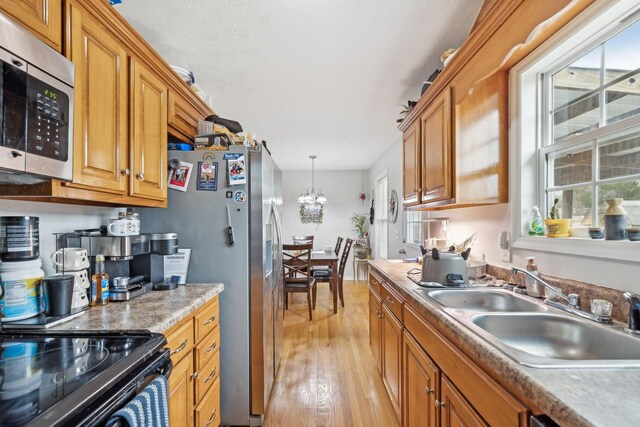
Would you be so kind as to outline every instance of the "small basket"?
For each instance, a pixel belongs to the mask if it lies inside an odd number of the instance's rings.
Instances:
[[[469,260],[467,262],[468,275],[470,279],[476,279],[484,277],[486,274],[487,263],[483,261],[479,261]]]

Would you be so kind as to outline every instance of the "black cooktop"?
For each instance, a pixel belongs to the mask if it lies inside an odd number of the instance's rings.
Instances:
[[[105,333],[97,331],[87,332],[72,331],[66,332],[12,332],[0,333],[0,425],[25,425],[37,418],[47,418],[47,412],[72,411],[95,399],[98,395],[108,389],[163,347],[166,341],[162,335],[147,332]]]

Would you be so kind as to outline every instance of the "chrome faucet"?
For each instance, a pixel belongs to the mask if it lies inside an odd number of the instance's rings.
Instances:
[[[626,292],[622,295],[629,301],[630,305],[629,315],[628,320],[628,328],[625,329],[625,331],[632,333],[640,334],[640,299],[637,295],[630,292]]]
[[[562,299],[568,303],[565,305],[551,300],[547,297],[544,301],[545,304],[572,314],[576,315],[580,317],[600,323],[612,323],[610,316],[597,316],[580,309],[580,295],[573,293],[566,295],[537,276],[524,269],[516,267],[511,267],[511,275],[517,275],[518,272],[522,273],[528,276],[544,286],[545,288],[559,296]],[[636,325],[640,328],[640,322]]]

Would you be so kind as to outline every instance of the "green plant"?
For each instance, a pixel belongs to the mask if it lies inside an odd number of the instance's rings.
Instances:
[[[557,205],[559,201],[559,198],[556,198],[555,197],[554,202],[549,212],[549,219],[560,219],[559,212]]]
[[[367,215],[363,214],[354,214],[350,219],[354,227],[353,231],[355,231],[357,236],[356,240],[355,245],[361,247],[367,247],[368,245],[367,241],[368,233],[368,219]]]

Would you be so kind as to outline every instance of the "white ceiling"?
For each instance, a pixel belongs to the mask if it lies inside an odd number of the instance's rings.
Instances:
[[[483,0],[132,0],[127,0],[116,8],[168,62],[193,70],[198,84],[211,96],[214,108],[220,116],[240,121],[245,130],[266,141],[277,162],[283,170],[308,170],[310,166],[309,154],[317,154],[316,168],[320,170],[367,170],[401,135],[394,123],[402,106],[408,99],[417,100],[424,80],[440,65],[439,57],[446,48],[459,46],[466,37]]]

